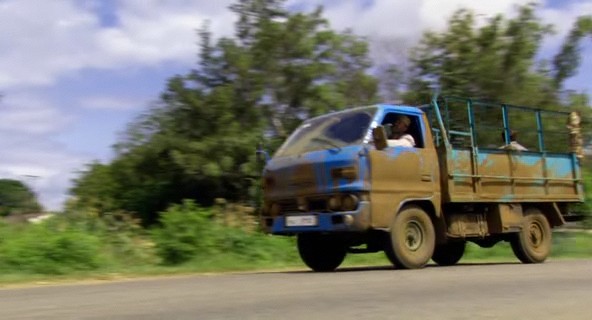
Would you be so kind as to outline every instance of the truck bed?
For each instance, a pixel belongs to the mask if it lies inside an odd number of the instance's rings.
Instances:
[[[443,194],[444,201],[455,202],[557,202],[578,202],[583,201],[583,193],[580,170],[574,154],[560,153],[545,153],[533,151],[523,151],[490,149],[480,150],[471,148],[447,150],[441,147],[442,168],[446,168],[447,173],[442,176]]]

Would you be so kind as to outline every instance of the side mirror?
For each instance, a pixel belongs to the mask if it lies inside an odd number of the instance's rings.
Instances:
[[[387,140],[387,134],[384,126],[378,126],[372,130],[372,134],[375,147],[377,150],[381,150],[385,149],[388,145]]]
[[[260,142],[257,147],[256,154],[258,162],[265,164],[270,160],[270,157],[268,152],[264,150],[262,145]]]

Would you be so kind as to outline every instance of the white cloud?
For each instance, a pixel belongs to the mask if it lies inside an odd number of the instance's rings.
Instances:
[[[65,191],[69,186],[73,171],[91,158],[82,156],[67,151],[65,146],[51,140],[51,136],[61,132],[73,122],[74,118],[48,103],[41,97],[26,97],[16,93],[6,95],[0,103],[0,149],[2,153],[0,160],[0,178],[16,179],[22,181],[34,190],[45,207],[52,210],[59,209],[66,197]]]
[[[592,1],[578,1],[569,3],[568,5],[560,9],[554,8],[543,8],[540,14],[544,21],[553,25],[554,27],[555,34],[547,38],[544,43],[543,50],[548,51],[554,48],[554,52],[558,51],[559,46],[562,44],[565,38],[571,30],[577,17],[584,15],[592,15]]]
[[[543,8],[541,11],[541,16],[545,21],[554,25],[556,30],[560,34],[566,34],[571,28],[576,17],[586,15],[592,15],[592,1],[574,1],[569,3],[565,6],[560,8]]]
[[[120,25],[116,28],[102,31],[98,36],[97,40],[99,45],[104,51],[106,55],[120,61],[143,63],[153,63],[168,59],[181,60],[190,63],[196,61],[197,43],[197,30],[202,27],[206,20],[210,20],[210,28],[216,35],[228,35],[232,32],[234,20],[233,16],[226,8],[232,1],[220,1],[210,2],[206,4],[193,1],[172,1],[166,2],[153,0],[149,1],[134,1],[123,2],[119,14]]]
[[[0,36],[0,88],[34,85],[50,85],[55,83],[57,77],[76,71],[88,68],[116,69],[130,66],[155,64],[166,60],[183,61],[191,64],[196,61],[197,44],[198,40],[196,30],[201,27],[206,19],[211,20],[210,27],[216,35],[227,35],[232,32],[234,20],[233,16],[226,8],[232,1],[228,0],[203,2],[179,0],[175,1],[160,1],[156,0],[144,1],[133,0],[121,2],[117,12],[119,24],[108,28],[102,27],[98,16],[93,13],[92,4],[85,6],[76,5],[75,1],[60,0],[52,1],[24,0],[5,0],[0,3],[0,25],[2,29]]]
[[[397,62],[404,61],[408,50],[417,43],[423,33],[427,30],[443,30],[446,26],[447,22],[455,11],[461,8],[468,8],[475,11],[480,18],[491,17],[500,13],[507,14],[512,13],[516,6],[530,2],[530,0],[508,0],[486,1],[462,0],[425,0],[421,1],[411,0],[374,0],[370,6],[365,6],[355,1],[339,1],[326,6],[325,12],[333,27],[339,29],[351,28],[355,33],[365,36],[369,39],[372,45],[374,59],[382,60],[394,55]],[[316,4],[322,4],[322,0],[316,0]]]
[[[370,40],[373,58],[377,61],[388,61],[392,63],[405,63],[409,48],[414,46],[426,30],[442,31],[446,27],[447,22],[455,11],[461,8],[467,8],[474,11],[481,23],[498,14],[502,14],[507,17],[515,16],[517,7],[534,1],[531,0],[507,0],[485,1],[463,0],[396,0],[377,0],[371,1],[371,5],[365,5],[360,1],[334,1],[328,2],[321,0],[290,0],[289,4],[295,7],[310,10],[318,5],[325,5],[325,14],[328,18],[333,28],[340,30],[351,28],[355,33],[365,36]],[[570,1],[557,8],[545,6],[548,0],[535,0],[539,5],[537,13],[543,21],[554,25],[556,34],[547,38],[543,44],[542,51],[555,53],[578,16],[592,13],[592,1]]]
[[[96,13],[98,1],[87,1],[81,5],[73,0],[40,1],[36,0],[5,0],[0,3],[0,25],[3,31],[0,35],[0,87],[53,84],[58,76],[89,68],[113,69],[156,64],[166,61],[184,62],[191,66],[197,59],[197,30],[209,19],[211,30],[217,35],[232,35],[235,18],[228,8],[234,0],[206,1],[174,0],[169,1],[153,0],[130,0],[115,2],[118,7],[115,13],[118,23],[108,28],[102,26]],[[394,43],[389,47],[405,47],[401,51],[405,51],[417,41],[425,29],[442,29],[453,12],[462,7],[470,8],[483,16],[491,16],[500,13],[509,14],[518,5],[527,3],[532,0],[507,0],[485,1],[463,0],[396,0],[374,0],[369,4],[359,1],[292,0],[288,2],[292,7],[309,9],[320,4],[326,4],[325,14],[337,29],[352,28],[356,33],[368,36],[375,43]],[[560,33],[564,33],[577,15],[592,11],[592,3],[573,1],[567,9],[542,9],[543,17],[557,25]]]
[[[360,2],[352,1],[335,1],[325,6],[325,13],[335,28],[339,29],[352,28],[356,33],[375,38],[405,38],[416,41],[426,29],[440,30],[444,28],[448,20],[455,11],[461,8],[468,8],[483,16],[492,16],[499,13],[510,14],[516,6],[532,2],[531,0],[508,0],[486,1],[462,0],[424,0],[420,1],[414,0],[374,0],[371,5],[364,5]],[[294,0],[289,2],[293,5],[305,2],[309,4],[305,8],[310,8],[314,5],[324,4],[322,0],[299,1]]]
[[[78,69],[84,61],[87,49],[93,46],[89,34],[98,27],[98,19],[88,12],[78,10],[70,3],[66,1],[57,1],[12,0],[0,2],[0,23],[3,31],[0,35],[0,80],[0,88],[20,84],[47,84],[52,83],[56,75]]]
[[[426,30],[443,30],[446,26],[449,19],[455,11],[461,8],[467,8],[476,12],[480,18],[490,17],[500,13],[505,14],[512,14],[516,6],[532,2],[531,0],[507,0],[485,1],[463,0],[396,0],[373,0],[369,6],[359,1],[334,1],[327,4],[321,0],[293,0],[289,2],[292,6],[304,8],[308,10],[317,5],[325,5],[325,14],[331,23],[332,27],[338,30],[351,29],[357,34],[365,36],[370,40],[373,59],[377,61],[388,61],[392,63],[405,63],[409,49],[415,45]]]
[[[45,136],[46,135],[60,132],[74,120],[71,115],[66,114],[57,107],[47,103],[42,98],[30,96],[26,97],[22,95],[13,95],[9,94],[2,98],[0,105],[0,133],[11,136],[24,135],[30,136],[35,135]]]
[[[94,96],[90,97],[87,97],[79,101],[79,106],[86,109],[99,110],[132,110],[142,108],[148,105],[149,101],[145,99],[139,98],[128,97],[98,96]]]

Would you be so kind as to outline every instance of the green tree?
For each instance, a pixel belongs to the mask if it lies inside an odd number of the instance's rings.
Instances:
[[[96,209],[101,213],[111,212],[118,209],[118,204],[114,202],[113,193],[116,192],[118,185],[113,174],[112,166],[103,164],[96,162],[87,165],[83,171],[79,172],[81,177],[74,180],[74,186],[70,191],[78,196],[75,200],[75,204],[82,203]]]
[[[43,210],[40,204],[39,204],[35,195],[32,190],[23,183],[21,181],[9,179],[0,179],[0,215],[3,216],[30,213],[38,213]]]
[[[545,107],[558,104],[562,95],[561,87],[566,79],[574,75],[580,63],[581,57],[580,43],[583,38],[592,34],[592,16],[583,16],[578,18],[560,50],[551,62],[544,60],[536,60],[544,37],[553,33],[552,25],[545,24],[536,14],[536,5],[530,4],[519,8],[517,18],[507,19],[500,15],[490,18],[485,25],[479,26],[474,13],[464,9],[456,12],[449,21],[448,29],[442,33],[426,32],[418,45],[411,53],[411,75],[405,100],[410,101],[419,100],[423,101],[436,90],[450,94],[477,97],[486,99],[511,101],[515,104],[532,104]]]
[[[582,38],[590,34],[591,16],[581,17],[575,22],[561,49],[552,61],[537,59],[544,37],[553,33],[553,28],[536,15],[536,4],[519,7],[516,18],[508,19],[500,15],[488,19],[484,25],[478,23],[476,15],[469,10],[459,10],[450,19],[446,30],[440,33],[432,32],[425,33],[418,46],[411,51],[410,77],[406,84],[408,91],[402,96],[405,102],[414,104],[427,103],[434,92],[476,98],[489,101],[532,106],[544,109],[579,110],[585,118],[590,118],[592,111],[581,93],[563,89],[563,84],[566,79],[575,74],[580,62],[579,44]],[[476,118],[478,134],[485,140],[482,145],[490,146],[501,143],[499,128],[502,118],[500,110],[479,110]],[[537,145],[535,120],[532,116],[516,111],[509,115],[511,126],[521,132],[520,136],[528,141],[531,149]],[[565,119],[549,117],[543,119],[543,126],[550,143],[545,145],[555,151],[566,151],[565,135],[554,134],[558,131],[565,131]],[[466,124],[467,109],[452,107],[450,113],[453,125]],[[469,129],[454,127],[465,131]]]
[[[592,16],[587,16],[579,17],[569,34],[560,51],[553,59],[554,71],[554,84],[556,88],[560,88],[563,82],[568,78],[574,75],[581,62],[581,55],[580,42],[585,36],[592,37]]]
[[[437,90],[447,94],[476,97],[491,100],[509,100],[516,104],[551,104],[556,101],[554,90],[543,90],[551,87],[551,79],[544,68],[534,59],[544,37],[552,32],[551,26],[543,23],[535,14],[535,6],[529,5],[520,8],[518,16],[513,19],[507,19],[500,15],[493,17],[483,26],[479,27],[474,13],[467,10],[459,10],[451,17],[447,30],[441,33],[426,32],[420,43],[411,53],[412,75],[406,100],[424,100]]]
[[[169,80],[159,102],[130,125],[120,142],[116,145],[117,157],[111,164],[90,166],[77,180],[72,192],[85,205],[96,206],[101,202],[126,211],[138,213],[146,225],[156,221],[158,212],[185,198],[194,199],[201,205],[211,205],[216,197],[220,197],[235,201],[248,201],[253,199],[254,191],[249,188],[259,172],[254,152],[258,143],[262,141],[273,149],[305,118],[327,112],[376,101],[377,81],[366,72],[370,66],[366,41],[348,32],[334,32],[323,17],[321,8],[309,13],[296,13],[287,11],[282,0],[239,0],[230,8],[238,17],[235,37],[214,41],[206,24],[199,32],[200,43],[199,66],[184,75],[177,75]]]

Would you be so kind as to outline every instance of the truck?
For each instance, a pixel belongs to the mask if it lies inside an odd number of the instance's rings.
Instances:
[[[340,266],[347,254],[383,252],[395,268],[408,269],[422,268],[431,260],[442,266],[454,265],[462,258],[468,241],[488,249],[501,241],[509,242],[516,257],[523,263],[540,263],[545,261],[551,251],[552,229],[572,220],[571,205],[585,201],[580,166],[582,146],[580,119],[577,112],[556,111],[450,96],[435,96],[428,105],[416,106],[381,104],[347,109],[305,120],[270,158],[264,150],[266,161],[262,174],[263,200],[260,221],[265,232],[275,235],[295,236],[300,258],[310,269],[320,272],[332,271]],[[407,131],[415,140],[415,147],[388,146],[389,126],[402,114],[411,120]],[[509,136],[520,131],[526,151],[506,147],[512,144]]]

